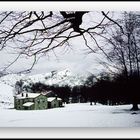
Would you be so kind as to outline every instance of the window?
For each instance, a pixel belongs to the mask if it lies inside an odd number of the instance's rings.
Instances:
[[[37,102],[40,103],[40,100],[38,98]]]

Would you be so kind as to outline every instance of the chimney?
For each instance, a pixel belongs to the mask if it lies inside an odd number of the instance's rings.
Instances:
[[[57,100],[57,95],[55,95],[55,99]]]
[[[26,92],[26,97],[28,97],[28,94]]]
[[[20,94],[20,91],[18,89],[18,94]]]

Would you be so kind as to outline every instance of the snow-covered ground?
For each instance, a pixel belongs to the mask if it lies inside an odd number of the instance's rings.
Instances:
[[[96,105],[90,106],[89,103],[80,103],[76,104],[68,104],[63,108],[58,108],[45,110],[31,111],[18,111],[14,109],[0,109],[0,127],[140,127],[140,112],[136,112],[137,114],[133,113],[135,112],[130,111],[131,106],[129,105],[116,106],[112,106]]]
[[[0,84],[0,127],[140,127],[140,111],[135,112],[131,111],[130,112],[131,105],[111,106],[107,106],[99,104],[91,106],[90,105],[89,103],[66,104],[65,103],[65,107],[61,108],[57,108],[45,110],[23,111],[13,109],[13,92],[14,88],[7,79],[6,83],[3,78],[3,82],[1,79]]]

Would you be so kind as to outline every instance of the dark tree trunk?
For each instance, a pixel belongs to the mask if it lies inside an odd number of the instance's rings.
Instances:
[[[135,111],[139,110],[138,105],[137,103],[133,103],[132,105],[132,109],[131,110]]]
[[[90,101],[90,105],[92,105],[92,101]]]

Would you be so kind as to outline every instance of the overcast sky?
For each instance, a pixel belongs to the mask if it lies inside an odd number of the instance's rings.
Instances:
[[[75,38],[70,42],[71,46],[71,48],[67,47],[61,48],[63,47],[58,48],[52,52],[51,52],[45,56],[41,57],[38,62],[34,67],[31,73],[30,74],[42,73],[49,72],[53,70],[60,70],[69,69],[74,73],[84,74],[90,72],[95,74],[101,72],[99,71],[103,71],[104,67],[98,64],[99,59],[103,61],[103,57],[97,54],[93,53],[88,54],[87,51],[88,53],[87,47],[86,49],[84,42],[80,39],[82,38]],[[17,71],[20,71],[26,69],[30,67],[32,62],[32,58],[28,59],[22,58],[24,59],[20,59],[7,70],[15,72]],[[11,53],[10,50],[6,49],[4,51],[0,52],[0,59],[1,59],[0,63],[0,67],[1,69],[4,67],[14,60],[15,56],[17,56],[17,54],[9,54]],[[95,22],[96,21],[100,20],[101,16],[101,14],[97,14],[101,12],[100,11],[98,12],[87,14],[83,17],[83,21],[84,21],[81,27],[85,28],[89,26]],[[89,44],[92,45],[92,44],[89,39]],[[93,17],[94,14],[94,19]]]
[[[49,72],[53,70],[61,70],[68,69],[77,74],[86,74],[87,72],[98,73],[104,68],[103,66],[99,65],[98,60],[101,59],[101,56],[97,55],[98,54],[92,53],[88,54],[87,52],[89,51],[83,44],[80,39],[76,39],[73,43],[72,48],[67,47],[65,48],[59,48],[53,52],[51,52],[45,56],[41,57],[36,64],[30,74],[42,73]],[[31,58],[22,58],[24,59],[20,59],[9,68],[8,69],[9,72],[16,72],[21,71],[30,67],[33,61],[33,59]],[[2,52],[0,52],[0,57],[1,61],[0,62],[0,67],[2,68],[6,66],[11,62],[12,62],[17,54],[10,54],[10,52],[4,51]]]

